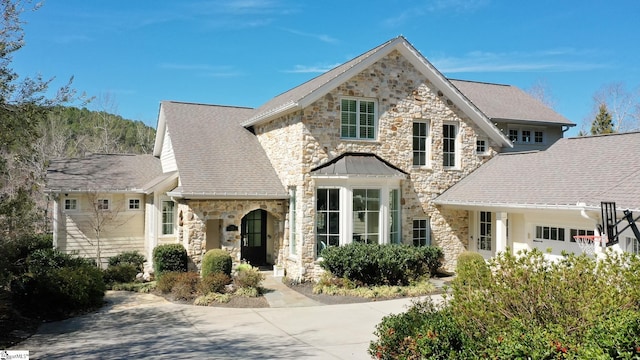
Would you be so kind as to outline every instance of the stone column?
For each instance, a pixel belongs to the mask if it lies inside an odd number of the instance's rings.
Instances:
[[[508,214],[505,212],[496,212],[496,253],[503,252],[507,250],[507,226]]]

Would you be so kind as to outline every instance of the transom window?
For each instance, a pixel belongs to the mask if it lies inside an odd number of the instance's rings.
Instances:
[[[456,167],[456,149],[457,127],[455,124],[443,124],[443,167]]]
[[[341,99],[341,137],[352,139],[365,139],[372,140],[376,138],[376,101],[360,99]]]
[[[64,209],[69,211],[73,211],[78,209],[77,206],[77,199],[65,199],[64,205]]]
[[[431,238],[430,223],[429,219],[413,219],[413,246],[427,246],[431,245]]]
[[[140,210],[141,206],[141,203],[140,199],[129,199],[128,204],[128,209],[131,210]]]
[[[413,122],[413,166],[425,166],[427,162],[429,146],[428,135],[428,128],[429,124],[423,121]]]

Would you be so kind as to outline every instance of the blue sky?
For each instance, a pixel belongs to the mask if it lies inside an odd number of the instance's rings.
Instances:
[[[26,46],[15,55],[13,67],[23,76],[41,74],[45,77],[56,77],[54,85],[60,86],[73,75],[75,88],[101,100],[89,104],[88,108],[108,110],[155,127],[160,100],[165,100],[256,107],[279,94],[398,35],[403,35],[448,78],[511,84],[526,90],[537,84],[542,84],[557,111],[579,125],[568,134],[573,136],[592,111],[594,93],[607,84],[621,82],[630,90],[640,87],[640,0],[592,1],[435,0],[427,1],[393,0],[343,1],[243,0],[221,1],[195,0],[173,1],[147,0],[126,1],[122,0],[49,0],[37,11],[24,13]]]

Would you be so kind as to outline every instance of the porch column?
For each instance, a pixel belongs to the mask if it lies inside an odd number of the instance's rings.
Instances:
[[[505,212],[496,212],[496,254],[500,252],[505,252],[507,249],[507,226],[508,214]]]

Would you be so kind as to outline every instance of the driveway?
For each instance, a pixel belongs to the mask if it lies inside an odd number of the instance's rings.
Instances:
[[[412,299],[403,299],[353,304],[249,309],[208,307],[174,304],[154,295],[123,292],[108,292],[106,299],[109,304],[97,312],[62,321],[43,324],[36,334],[11,350],[30,350],[30,359],[115,359],[119,358],[146,359],[370,359],[367,353],[369,342],[374,339],[373,333],[376,326],[386,314],[404,312]]]

